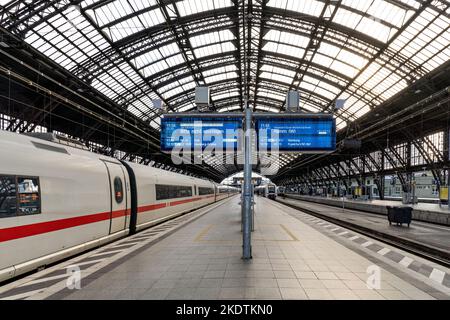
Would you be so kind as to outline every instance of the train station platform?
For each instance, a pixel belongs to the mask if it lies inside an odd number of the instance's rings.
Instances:
[[[288,194],[287,197],[288,197],[304,201],[314,202],[338,207],[364,211],[379,214],[387,215],[387,206],[404,206],[400,201],[388,200],[351,200],[345,199],[343,202],[342,198],[331,198],[315,196]],[[411,204],[405,205],[413,208],[413,219],[415,220],[441,224],[450,226],[450,209],[446,206],[439,206],[439,204],[433,203],[419,203],[417,204]]]
[[[177,224],[170,222],[91,252],[50,270],[39,273],[12,284],[5,290],[0,290],[0,299],[78,299],[148,299],[152,300],[231,299],[347,299],[396,299],[450,299],[450,271],[433,263],[366,237],[262,197],[256,197],[255,214],[255,230],[252,235],[253,249],[253,259],[249,261],[242,260],[242,239],[239,197],[233,197],[185,221],[186,223],[154,241],[149,240],[152,234]],[[66,269],[77,265],[82,269],[79,289],[67,289]],[[368,270],[380,270],[380,277],[374,277]],[[375,284],[375,289],[367,284]],[[83,265],[90,265],[86,270]]]
[[[394,224],[390,225],[386,216],[367,212],[349,209],[346,206],[339,208],[332,206],[290,198],[284,198],[278,197],[277,201],[284,204],[338,224],[386,241],[408,248],[412,250],[421,252],[429,257],[433,257],[437,260],[444,264],[450,262],[450,226],[446,226],[417,221],[413,221],[408,228],[406,225],[398,226]]]

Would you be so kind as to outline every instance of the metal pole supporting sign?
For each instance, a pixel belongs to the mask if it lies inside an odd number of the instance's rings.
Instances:
[[[252,259],[251,237],[252,221],[251,223],[252,215],[252,184],[252,161],[251,153],[252,113],[252,109],[247,106],[245,113],[245,153],[244,176],[244,185],[243,204],[242,208],[243,212],[242,214],[243,220],[243,259]]]

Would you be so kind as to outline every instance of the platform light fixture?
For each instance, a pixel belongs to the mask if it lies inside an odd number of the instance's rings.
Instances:
[[[337,99],[335,102],[335,108],[333,109],[338,110],[340,110],[344,108],[345,106],[346,100],[344,99]]]
[[[297,91],[289,91],[286,98],[286,110],[289,112],[297,112],[299,111],[300,99],[300,93]]]
[[[196,104],[199,111],[205,111],[209,110],[210,102],[210,88],[206,86],[197,86],[195,89],[195,104]]]

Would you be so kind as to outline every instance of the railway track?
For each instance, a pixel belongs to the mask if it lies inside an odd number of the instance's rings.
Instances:
[[[369,228],[357,223],[347,221],[330,216],[311,209],[301,205],[301,201],[295,200],[295,204],[291,202],[284,201],[277,198],[276,202],[300,211],[345,228],[375,239],[405,251],[408,252],[449,268],[450,266],[450,253],[419,242],[397,236]],[[337,208],[314,203],[314,206],[329,208],[336,210],[339,210]]]

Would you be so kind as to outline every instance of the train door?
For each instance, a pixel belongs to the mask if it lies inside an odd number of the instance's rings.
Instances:
[[[123,168],[122,165],[110,162],[104,161],[108,171],[110,182],[111,206],[111,213],[110,234],[112,234],[125,229],[127,225],[129,193],[129,184],[126,178],[127,177]]]

